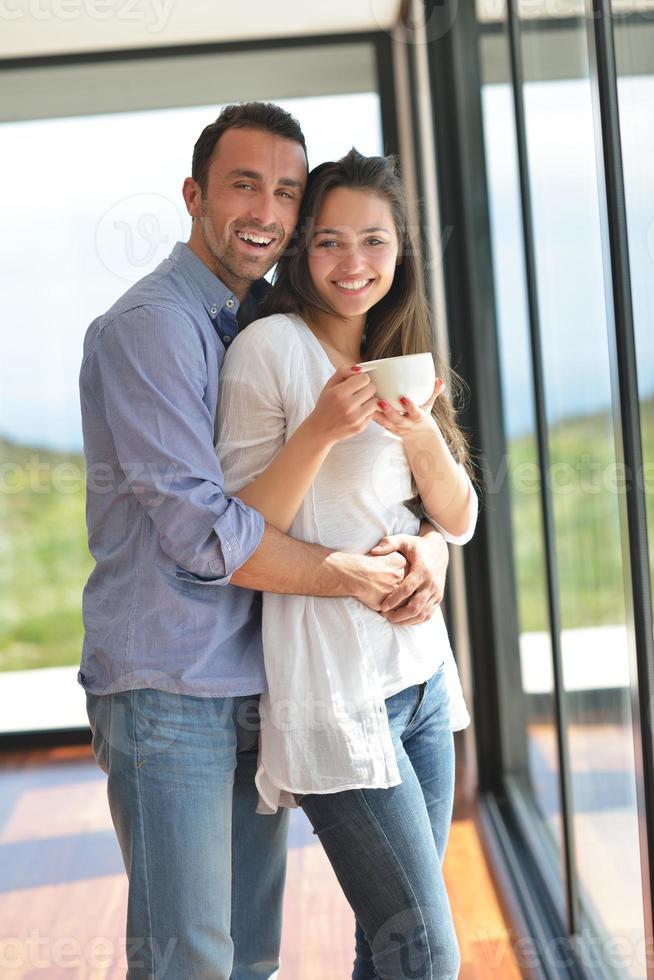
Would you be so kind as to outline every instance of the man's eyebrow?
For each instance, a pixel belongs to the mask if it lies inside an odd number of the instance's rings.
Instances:
[[[230,179],[237,177],[247,178],[256,181],[261,181],[264,179],[262,174],[258,172],[239,168],[235,168],[227,174],[227,178]],[[292,178],[280,178],[277,184],[300,189],[304,188],[302,182]]]
[[[262,175],[257,172],[239,168],[235,168],[227,174],[228,178],[237,177],[246,177],[253,180],[262,180]]]
[[[314,234],[329,234],[339,236],[343,234],[342,229],[336,229],[325,227],[318,227],[314,229]],[[389,229],[381,226],[373,226],[361,230],[360,234],[369,234],[375,232],[384,232],[390,235],[391,233]]]

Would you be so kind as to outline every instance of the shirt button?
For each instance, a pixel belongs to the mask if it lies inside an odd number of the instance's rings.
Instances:
[[[234,300],[232,299],[228,299],[225,304],[225,305],[228,309],[232,309],[234,305]]]
[[[231,341],[231,337],[227,336],[223,336],[223,340],[224,344],[228,345]]]
[[[210,309],[210,314],[211,316],[215,316],[218,312],[218,308],[216,304],[213,304]]]

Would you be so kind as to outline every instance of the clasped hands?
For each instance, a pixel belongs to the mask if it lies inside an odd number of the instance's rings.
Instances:
[[[404,559],[404,576],[400,583],[386,596],[379,609],[380,614],[390,622],[407,626],[429,621],[442,600],[444,593],[449,554],[448,548],[443,536],[426,522],[422,523],[420,536],[403,534],[390,535],[383,538],[368,554],[373,557],[396,553]]]

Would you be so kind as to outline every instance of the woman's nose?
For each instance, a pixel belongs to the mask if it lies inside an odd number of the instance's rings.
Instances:
[[[351,248],[342,254],[339,263],[339,271],[351,275],[362,270],[366,264],[365,258],[358,248]]]

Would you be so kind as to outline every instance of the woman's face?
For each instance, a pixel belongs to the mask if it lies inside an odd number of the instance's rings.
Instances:
[[[327,193],[318,212],[312,237],[308,245],[308,266],[312,282],[318,294],[332,308],[345,317],[357,317],[363,315],[389,291],[394,277],[398,253],[398,240],[390,206],[387,200],[376,193],[352,188],[337,188]]]

